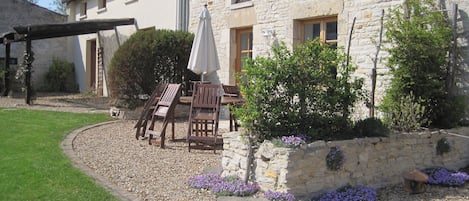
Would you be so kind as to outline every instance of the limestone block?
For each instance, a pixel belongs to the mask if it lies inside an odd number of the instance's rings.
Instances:
[[[263,175],[264,176],[270,178],[277,179],[278,177],[278,173],[275,171],[271,169],[266,169]]]
[[[310,180],[305,184],[307,191],[308,189],[308,192],[312,193],[319,192],[325,189],[324,188],[324,187],[322,182],[319,182],[315,180]]]
[[[267,162],[260,159],[255,159],[255,162],[254,160],[257,169],[266,169],[268,167],[268,163]]]
[[[362,153],[358,154],[358,163],[361,165],[366,165],[368,162],[369,157],[369,153],[365,151],[366,152],[360,152]]]
[[[344,186],[348,183],[350,183],[350,174],[346,173],[343,171],[339,171],[338,174],[335,175],[334,180],[334,185],[337,186]]]
[[[271,160],[274,156],[275,155],[274,150],[274,145],[269,141],[265,141],[267,142],[262,143],[257,152],[256,151],[256,156],[259,156],[263,158]]]

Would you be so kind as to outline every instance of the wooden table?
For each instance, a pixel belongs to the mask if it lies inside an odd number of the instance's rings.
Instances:
[[[222,96],[220,105],[237,105],[245,103],[245,99],[239,97],[223,96]],[[192,96],[181,96],[179,100],[179,104],[186,105],[191,105],[192,101]],[[230,131],[233,131],[233,126],[231,122],[233,117],[230,110]],[[236,129],[234,130],[237,130],[237,127],[235,126]]]
[[[241,104],[245,102],[245,99],[237,97],[227,97],[223,96],[221,99],[221,105],[232,105]],[[192,101],[192,96],[181,96],[179,100],[179,104],[186,105],[191,105]]]
[[[221,100],[221,105],[232,105],[243,104],[245,101],[245,99],[237,97],[227,97],[223,96]],[[181,96],[179,99],[178,105],[179,104],[184,105],[188,105],[190,106],[192,102],[192,96]],[[173,134],[171,140],[174,141],[185,141],[185,137],[184,139],[175,139],[174,134],[174,130],[173,128]],[[174,129],[174,127],[174,114],[171,115],[171,120]],[[232,130],[231,126],[232,126],[230,123],[230,131]]]

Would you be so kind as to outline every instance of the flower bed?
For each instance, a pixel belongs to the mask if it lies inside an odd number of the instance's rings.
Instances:
[[[270,141],[263,142],[255,152],[254,164],[252,176],[263,191],[288,192],[299,198],[304,198],[337,189],[350,183],[352,186],[361,185],[377,188],[387,185],[397,184],[403,182],[402,172],[411,168],[424,168],[440,166],[456,169],[469,164],[469,147],[466,140],[438,132],[425,132],[417,134],[394,134],[389,137],[365,138],[332,142],[317,141],[294,148],[276,146]],[[243,142],[240,132],[232,132],[224,135],[224,148],[222,160],[223,175],[237,175],[241,177],[245,175],[248,148]],[[438,154],[436,148],[437,141],[445,137],[451,148],[448,153]],[[338,168],[328,168],[328,161],[336,161],[333,166]],[[342,152],[343,158],[338,157],[338,149]],[[461,133],[469,133],[466,127]]]
[[[236,176],[232,176],[222,177],[218,175],[214,174],[202,174],[204,175],[199,175],[189,178],[188,185],[194,188],[205,189],[210,189],[212,193],[216,194],[218,196],[249,196],[255,193],[259,190],[259,186],[255,183],[249,183],[247,184],[238,177]]]

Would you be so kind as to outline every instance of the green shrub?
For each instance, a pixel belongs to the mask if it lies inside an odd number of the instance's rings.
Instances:
[[[388,127],[379,119],[377,118],[372,117],[370,118],[365,118],[367,119],[357,121],[354,126],[353,131],[353,135],[358,138],[363,137],[386,137],[389,135],[390,131]]]
[[[184,86],[188,86],[189,80],[197,79],[197,76],[187,69],[187,65],[190,54],[193,38],[193,34],[187,32],[166,30],[147,30],[143,31],[139,31],[133,35],[121,45],[112,58],[109,69],[109,75],[110,95],[117,106],[132,108],[139,104],[138,94],[146,94],[150,95],[156,86],[161,83],[184,83]]]
[[[412,131],[416,130],[420,128],[424,125],[428,123],[429,120],[424,115],[426,110],[425,106],[421,104],[423,101],[414,97],[413,93],[410,93],[410,95],[404,96],[397,100],[397,103],[387,104],[387,101],[391,101],[388,99],[384,99],[384,104],[390,108],[386,108],[385,119],[386,124],[390,126],[393,129],[403,131]]]
[[[412,102],[417,103],[425,109],[422,118],[413,119],[422,122],[409,122],[413,124],[416,123],[423,126],[452,127],[455,122],[459,122],[464,114],[465,105],[460,103],[458,98],[450,97],[451,91],[451,87],[448,83],[451,73],[447,71],[449,62],[448,57],[451,46],[451,41],[452,33],[450,24],[446,18],[444,13],[439,11],[433,0],[406,0],[403,6],[391,9],[387,16],[386,31],[387,42],[390,48],[387,49],[390,55],[387,65],[390,67],[393,78],[391,83],[391,87],[387,89],[382,108],[384,113],[396,113],[395,109],[401,107],[397,105],[402,103],[402,98],[413,92],[414,98]],[[401,126],[395,121],[404,121],[401,119],[390,119],[394,126]],[[392,114],[387,117],[394,118],[400,118],[399,115]],[[409,125],[403,130],[416,126],[416,125]]]
[[[45,76],[45,89],[43,90],[54,92],[78,92],[78,85],[76,81],[75,74],[75,69],[74,64],[57,58],[53,58],[52,63],[48,71]]]
[[[259,140],[270,139],[295,134],[302,134],[309,136],[311,140],[320,139],[331,139],[347,137],[351,128],[349,117],[353,104],[357,101],[361,91],[362,80],[356,79],[351,81],[350,74],[355,68],[345,65],[345,56],[338,51],[326,45],[321,45],[317,39],[297,46],[291,52],[284,44],[273,48],[273,54],[271,58],[258,57],[247,61],[243,65],[243,72],[240,76],[241,80],[241,90],[246,100],[244,107],[235,108],[235,113],[240,119],[244,127],[255,134]]]
[[[439,102],[438,107],[434,108],[435,111],[434,118],[435,119],[432,125],[439,128],[452,128],[460,125],[461,121],[465,116],[465,112],[467,108],[466,101],[466,97],[459,95],[449,95]]]

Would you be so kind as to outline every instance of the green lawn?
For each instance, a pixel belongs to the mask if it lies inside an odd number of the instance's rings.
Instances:
[[[103,114],[81,114],[58,112],[32,110],[14,109],[6,109],[0,108],[0,200],[97,200],[118,200],[103,188],[97,185],[93,180],[79,170],[73,167],[70,161],[63,152],[60,145],[65,136],[73,130],[79,127],[109,120],[110,118]]]

